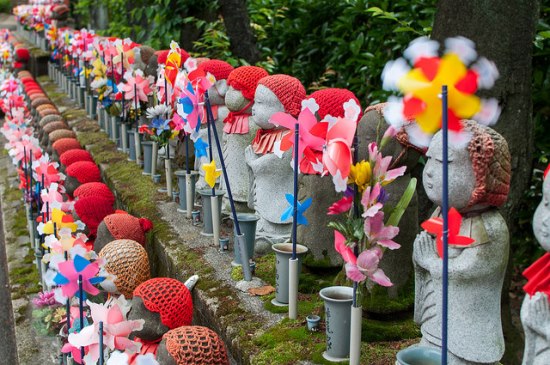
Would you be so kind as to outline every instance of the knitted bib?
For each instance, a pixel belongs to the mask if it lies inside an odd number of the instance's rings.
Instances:
[[[268,76],[268,72],[264,69],[260,67],[254,66],[243,66],[235,69],[230,73],[227,79],[228,85],[241,92],[244,97],[249,100],[253,100],[256,88],[260,79],[264,77]]]
[[[105,269],[108,273],[116,276],[114,283],[119,293],[125,296],[126,299],[131,299],[134,291],[136,287],[150,278],[150,268],[147,253],[143,247],[138,243],[132,240],[125,240],[116,240],[109,243],[99,252],[99,256],[106,260]]]
[[[99,197],[109,200],[111,207],[115,201],[115,197],[107,185],[101,182],[89,182],[81,185],[74,191],[73,195],[75,199],[80,199],[90,197]],[[67,152],[76,151],[84,151],[82,150],[72,150]],[[118,239],[119,237],[115,237]]]
[[[192,324],[193,306],[191,294],[185,285],[176,279],[168,278],[153,278],[142,283],[135,289],[133,295],[141,298],[145,306],[149,311],[160,314],[161,322],[166,326],[171,329],[183,326],[188,326]]]
[[[229,75],[233,70],[233,66],[228,63],[224,61],[215,59],[211,59],[200,64],[198,68],[202,70],[206,73],[209,72],[215,77],[217,81],[227,79]]]
[[[143,245],[145,245],[146,240],[145,233],[152,229],[153,226],[150,220],[146,218],[138,218],[126,213],[116,213],[105,217],[104,220],[105,224],[112,236],[116,239],[131,239]]]
[[[60,156],[60,163],[66,167],[67,167],[76,162],[83,161],[89,161],[93,162],[93,159],[91,155],[88,151],[81,149],[75,149],[67,151]]]
[[[59,156],[63,154],[65,152],[69,150],[76,149],[81,149],[81,146],[77,139],[73,138],[62,138],[53,143],[52,147],[54,151],[56,151]]]
[[[258,85],[263,85],[273,92],[284,107],[286,112],[295,117],[297,117],[301,110],[301,102],[306,98],[306,92],[304,87],[299,80],[291,76],[282,74],[263,77],[258,83]]]
[[[101,182],[101,175],[100,171],[98,167],[94,162],[86,161],[80,161],[74,163],[66,169],[66,175],[76,178],[78,182],[82,184],[90,182]]]
[[[200,326],[184,326],[168,331],[163,337],[168,352],[175,361],[177,365],[228,365],[229,363],[224,343],[215,332],[208,328]]]

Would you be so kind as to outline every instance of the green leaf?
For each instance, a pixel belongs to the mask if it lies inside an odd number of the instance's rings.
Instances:
[[[417,183],[416,178],[412,178],[409,183],[406,189],[401,198],[393,210],[385,225],[398,226],[399,223],[403,215],[414,195]]]
[[[377,7],[371,7],[367,9],[367,12],[371,12],[375,14],[373,15],[376,15],[384,13],[384,12],[381,8]]]
[[[544,39],[549,39],[550,37],[550,31],[541,31],[543,32],[539,32],[537,35],[542,37]]]

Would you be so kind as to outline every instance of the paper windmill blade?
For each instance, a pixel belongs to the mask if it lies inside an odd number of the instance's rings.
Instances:
[[[448,215],[448,244],[463,247],[468,246],[475,242],[475,240],[469,237],[459,235],[460,228],[462,221],[462,217],[458,211],[454,208],[450,208]],[[422,223],[421,227],[429,233],[435,235],[436,235],[436,242],[437,252],[441,258],[443,255],[443,244],[442,240],[443,234],[443,221],[441,217],[434,217]]]
[[[102,282],[105,278],[96,276],[99,271],[99,266],[97,262],[93,263],[78,255],[76,255],[73,260],[68,260],[58,264],[59,271],[54,279],[55,284],[59,285],[61,289],[61,295],[65,298],[69,298],[75,295],[79,290],[78,282],[79,276],[82,276],[82,288],[83,290],[82,297],[85,298],[85,293],[92,295],[96,295],[100,292],[94,285]]]
[[[202,165],[202,168],[205,172],[205,180],[208,185],[212,188],[214,187],[216,182],[217,178],[221,176],[222,172],[216,168],[216,164],[214,159],[210,163]]]
[[[460,120],[472,118],[483,124],[490,125],[496,122],[500,113],[496,99],[483,100],[475,95],[478,89],[492,87],[498,75],[495,65],[484,57],[478,58],[473,42],[463,37],[450,38],[445,41],[446,51],[441,57],[436,53],[440,45],[436,42],[423,37],[412,42],[403,54],[409,62],[402,58],[387,63],[382,75],[384,88],[388,90],[397,90],[403,94],[403,99],[391,99],[384,112],[385,119],[397,129],[405,125],[415,125],[410,132],[411,142],[424,148],[433,135],[441,128],[442,118],[442,103],[440,97],[443,84],[448,86],[448,119],[452,142],[464,141],[464,136],[456,136],[462,132]],[[476,59],[477,63],[469,65]]]
[[[188,123],[184,128],[185,132],[189,134],[193,133],[194,130],[198,130],[203,119],[202,111],[203,109],[199,104],[199,94],[196,94],[192,84],[188,82],[185,88],[182,92],[182,96],[186,96],[179,99],[178,100],[177,110],[179,115]]]
[[[307,209],[311,206],[312,202],[312,198],[310,197],[301,202],[299,200],[297,203],[297,224],[304,225],[308,225],[308,219],[303,215]],[[293,213],[294,209],[293,205],[294,203],[294,194],[285,194],[285,197],[290,206],[282,213],[281,217],[281,221],[286,221],[293,217]]]
[[[165,63],[165,67],[164,71],[166,80],[173,86],[181,66],[181,58],[179,45],[174,41],[170,42],[170,50],[167,58]]]

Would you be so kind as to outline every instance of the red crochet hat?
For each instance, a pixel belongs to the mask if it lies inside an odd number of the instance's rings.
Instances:
[[[82,184],[90,182],[101,182],[101,175],[100,171],[98,167],[94,162],[86,161],[80,161],[74,163],[66,169],[66,175],[76,178],[78,182]]]
[[[81,185],[74,190],[73,197],[76,199],[80,199],[90,197],[100,197],[109,200],[111,206],[114,205],[115,197],[107,185],[101,182],[90,182]],[[81,151],[79,150],[71,150],[74,151]]]
[[[206,73],[207,72],[211,73],[218,81],[220,80],[227,79],[229,75],[234,69],[230,64],[224,61],[215,59],[211,59],[200,64],[198,68],[202,70]]]
[[[28,49],[24,48],[20,48],[15,50],[15,57],[17,61],[23,62],[27,62],[30,58],[30,53]]]
[[[169,53],[169,50],[161,50],[154,53],[157,54],[157,61],[159,65],[161,64],[165,64]],[[181,61],[182,65],[190,56],[185,50],[180,48],[180,49],[179,53],[181,57]]]
[[[262,78],[258,83],[258,85],[263,85],[272,91],[277,97],[284,107],[286,112],[295,117],[297,117],[301,110],[301,102],[306,98],[306,92],[304,87],[298,79],[288,75],[279,74]]]
[[[200,326],[184,326],[172,330],[163,335],[163,340],[165,343],[166,349],[177,365],[229,365],[225,344],[223,342],[215,332],[208,328]]]
[[[55,150],[59,156],[63,154],[65,152],[69,150],[76,149],[81,149],[81,146],[77,139],[73,138],[64,138],[57,140],[52,146],[53,150]]]
[[[346,89],[334,88],[328,88],[316,91],[308,97],[315,99],[320,108],[317,113],[321,119],[324,119],[327,114],[329,114],[334,117],[344,117],[344,111],[343,104],[352,99],[356,102],[359,107],[361,108],[359,101],[353,92]],[[359,119],[361,118],[362,112],[358,118]]]
[[[244,97],[249,100],[253,100],[256,88],[260,79],[264,77],[268,76],[268,72],[264,69],[260,67],[254,66],[243,66],[235,69],[230,73],[227,79],[228,85],[241,92]]]
[[[103,221],[111,234],[115,239],[130,239],[135,241],[144,246],[146,242],[145,233],[149,231],[153,228],[152,222],[146,218],[137,218],[125,212],[117,211],[117,213],[106,216]]]
[[[170,329],[172,329],[183,326],[189,326],[192,322],[193,306],[191,294],[187,287],[178,280],[170,278],[153,278],[142,283],[135,289],[133,295],[141,298],[147,310],[160,314],[161,322]]]
[[[83,223],[85,223],[88,228],[91,237],[95,237],[97,232],[97,228],[105,216],[113,213],[114,211],[111,200],[104,198],[95,196],[93,197],[89,197],[81,198],[75,202],[74,208],[75,212]]]
[[[75,149],[64,152],[60,157],[60,163],[66,167],[68,167],[72,164],[76,162],[83,161],[89,161],[93,162],[93,159],[91,155],[88,151],[81,149]]]

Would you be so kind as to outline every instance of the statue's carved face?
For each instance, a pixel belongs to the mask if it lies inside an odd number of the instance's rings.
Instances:
[[[241,91],[235,89],[230,85],[225,95],[225,104],[227,108],[231,111],[236,112],[241,111],[250,101],[244,97]]]
[[[162,337],[165,333],[169,331],[168,327],[162,324],[159,313],[149,311],[145,306],[141,298],[134,296],[131,301],[132,308],[128,315],[128,320],[136,320],[143,319],[144,321],[143,329],[139,331],[133,331],[132,335],[140,338],[146,341],[155,341]]]
[[[534,234],[537,240],[546,251],[550,251],[550,175],[548,175],[543,184],[543,195],[542,200],[538,206],[535,212],[533,219],[533,228]]]
[[[448,190],[449,208],[453,207],[460,211],[467,207],[476,185],[476,181],[469,153],[466,146],[460,147],[453,146],[449,143],[448,156]],[[443,183],[442,160],[442,136],[440,132],[433,137],[426,155],[427,161],[423,171],[423,182],[424,188],[429,199],[440,207],[442,205]]]
[[[255,93],[254,104],[252,108],[252,116],[255,123],[262,129],[274,129],[277,127],[268,121],[272,115],[278,112],[285,112],[284,107],[275,94],[269,89],[263,85],[258,85]]]
[[[212,105],[223,105],[225,102],[225,96],[228,88],[227,85],[227,81],[225,79],[217,81],[209,88],[208,93],[209,98]]]

